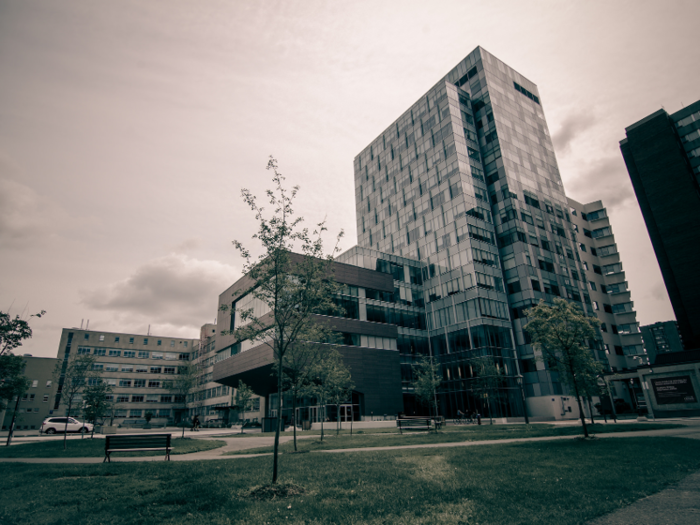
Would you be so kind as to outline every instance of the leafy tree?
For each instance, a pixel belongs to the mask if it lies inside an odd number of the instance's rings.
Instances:
[[[438,409],[436,391],[441,382],[441,378],[439,374],[439,365],[433,362],[432,357],[422,356],[416,364],[412,365],[413,380],[412,383],[417,400],[422,404],[428,406],[430,411],[434,410],[436,418],[438,414]]]
[[[199,379],[199,366],[192,361],[178,367],[176,379],[165,381],[163,387],[174,395],[174,402],[182,404],[183,416],[181,421],[182,431],[182,438],[184,438],[185,428],[184,415],[187,409],[187,400],[194,388],[198,385]]]
[[[0,356],[10,353],[14,349],[21,346],[23,340],[32,337],[32,330],[27,320],[22,320],[18,315],[13,319],[8,313],[0,312]],[[33,314],[29,317],[41,317],[47,312],[43,311]]]
[[[11,422],[10,424],[6,446],[10,445],[12,439],[20,401],[22,396],[30,386],[30,380],[23,375],[24,368],[26,363],[22,357],[10,354],[0,355],[0,366],[2,366],[3,376],[0,381],[0,414],[6,408],[2,401],[13,399],[16,395],[16,400]]]
[[[240,381],[236,390],[236,403],[239,407],[239,418],[241,421],[241,433],[244,433],[245,413],[250,409],[251,399],[253,395],[252,389],[242,381]],[[240,417],[241,413],[244,417]]]
[[[82,396],[84,404],[83,412],[86,420],[93,425],[92,437],[94,437],[94,426],[98,424],[98,420],[103,420],[110,412],[112,408],[112,402],[107,398],[112,392],[112,387],[104,381],[99,381],[89,385],[84,388]]]
[[[83,355],[75,358],[62,360],[57,363],[53,373],[54,379],[60,385],[62,402],[67,405],[66,416],[66,421],[64,429],[64,450],[66,450],[66,443],[68,419],[71,415],[71,411],[75,402],[86,387],[89,379],[98,378],[100,373],[92,369],[95,362],[95,357],[88,355]]]
[[[293,419],[294,450],[297,451],[297,431],[296,410],[298,402],[300,399],[307,395],[308,389],[313,371],[314,365],[322,359],[321,351],[328,350],[323,348],[320,344],[304,342],[301,341],[288,349],[283,367],[281,367],[283,375],[283,390],[291,394]],[[277,365],[275,373],[280,369]]]
[[[309,381],[300,391],[301,396],[314,396],[318,398],[320,406],[323,407],[324,412],[321,418],[321,442],[324,437],[324,421],[326,417],[325,408],[328,403],[336,406],[337,418],[337,431],[339,426],[340,414],[340,405],[351,393],[354,387],[350,372],[343,362],[340,354],[334,347],[321,352],[311,366],[309,372]]]
[[[21,394],[28,388],[24,386],[25,380],[23,373],[25,362],[22,357],[13,355],[12,351],[21,346],[24,339],[32,338],[32,330],[28,322],[17,316],[13,318],[7,313],[0,311],[0,413],[8,407],[6,402]],[[42,317],[46,311],[41,311],[40,313],[29,316],[31,317]]]
[[[290,194],[283,184],[285,179],[278,171],[277,161],[271,157],[266,168],[273,172],[274,190],[266,191],[267,199],[273,209],[271,216],[266,218],[265,209],[258,204],[255,196],[247,189],[242,190],[242,198],[255,214],[258,224],[258,232],[252,237],[261,243],[262,253],[255,261],[250,252],[238,241],[233,242],[245,261],[244,272],[252,282],[252,286],[235,294],[236,299],[249,294],[256,303],[266,311],[264,315],[256,314],[253,308],[240,310],[241,326],[233,331],[237,339],[265,342],[272,347],[276,361],[278,399],[276,408],[278,416],[274,442],[272,484],[277,483],[279,438],[282,421],[281,416],[284,370],[291,348],[303,341],[322,341],[327,329],[315,321],[314,313],[332,310],[335,306],[333,299],[338,288],[332,278],[332,259],[337,250],[337,244],[330,256],[324,253],[322,234],[327,230],[323,221],[312,231],[302,226],[303,217],[296,217],[292,205],[299,188],[294,186]],[[293,255],[295,250],[302,255]]]
[[[491,404],[491,399],[496,399],[498,402],[500,389],[504,379],[504,370],[496,366],[493,356],[488,356],[479,362],[477,366],[478,372],[476,377],[472,380],[472,384],[475,390],[481,393],[486,399],[490,422],[491,426],[493,423],[492,411]]]
[[[595,360],[587,342],[596,339],[596,329],[601,323],[595,318],[585,316],[579,308],[563,299],[555,298],[553,306],[548,306],[542,301],[535,307],[525,312],[529,321],[525,326],[535,348],[541,350],[543,358],[551,370],[558,373],[561,381],[574,391],[577,401],[585,438],[589,436],[582,405],[582,397],[592,392],[591,388],[603,371],[603,366]]]

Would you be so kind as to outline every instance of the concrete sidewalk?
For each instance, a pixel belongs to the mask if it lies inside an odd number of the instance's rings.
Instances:
[[[675,486],[648,497],[641,499],[630,505],[595,520],[588,522],[588,525],[697,525],[700,521],[700,471],[687,477]]]
[[[197,435],[197,438],[208,438],[225,441],[226,445],[220,448],[194,453],[170,456],[172,461],[227,460],[231,460],[261,456],[261,454],[224,455],[228,452],[244,450],[268,446],[272,446],[274,442],[274,436],[257,434],[249,437],[232,437],[226,438],[215,435]],[[408,449],[465,447],[534,442],[578,439],[580,435],[571,436],[556,436],[477,441],[459,441],[455,442],[377,447],[321,450],[312,453],[334,453],[371,452]],[[669,429],[598,434],[596,438],[605,439],[636,437],[683,437],[693,439],[700,439],[700,425],[692,425],[679,428]],[[71,458],[0,458],[0,462],[12,462],[58,464],[102,463],[103,457]],[[142,456],[138,457],[112,457],[112,463],[129,462],[163,461],[163,456]],[[280,435],[280,443],[285,443],[293,439],[293,435]],[[297,439],[307,439],[317,437],[316,435],[298,435]]]

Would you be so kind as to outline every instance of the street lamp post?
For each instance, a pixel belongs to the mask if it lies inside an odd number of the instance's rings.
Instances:
[[[523,407],[524,415],[526,424],[530,425],[529,424],[529,419],[527,411],[527,407],[525,401],[524,391],[523,386],[523,376],[519,374],[516,378],[516,380],[520,390]]]

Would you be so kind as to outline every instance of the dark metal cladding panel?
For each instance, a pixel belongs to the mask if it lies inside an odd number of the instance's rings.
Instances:
[[[352,333],[356,334],[392,338],[398,338],[398,329],[396,325],[370,322],[351,319],[314,315],[314,319],[335,331]]]
[[[339,346],[338,350],[351,373],[356,391],[363,394],[365,415],[395,414],[403,410],[403,402],[399,355],[398,351],[372,349],[360,347]],[[276,382],[271,373],[274,361],[272,348],[267,345],[262,345],[214,364],[213,381],[236,388],[240,380],[249,385],[257,395],[265,396],[276,391]]]

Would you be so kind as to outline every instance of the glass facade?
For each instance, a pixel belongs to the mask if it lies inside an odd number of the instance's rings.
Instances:
[[[374,140],[354,160],[358,245],[394,257],[419,261],[422,279],[428,349],[442,365],[443,379],[441,402],[444,413],[451,417],[458,410],[484,410],[472,394],[471,379],[479,359],[489,355],[507,376],[493,416],[523,415],[523,407],[516,380],[522,373],[526,398],[566,393],[557,379],[536,356],[523,329],[523,312],[543,299],[550,303],[555,296],[566,297],[592,316],[584,267],[579,257],[577,233],[574,229],[537,86],[484,50],[478,47]],[[612,233],[605,223],[593,232],[601,242]],[[606,253],[612,253],[612,242],[605,242]],[[409,359],[399,342],[402,360]],[[410,370],[404,370],[404,378],[410,378]],[[606,270],[617,271],[615,264]]]

